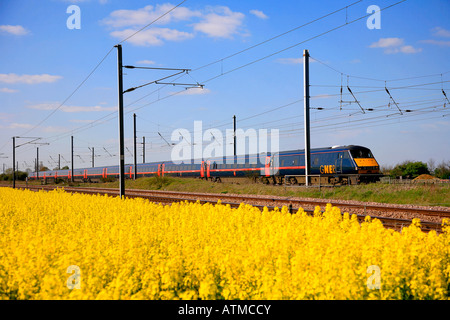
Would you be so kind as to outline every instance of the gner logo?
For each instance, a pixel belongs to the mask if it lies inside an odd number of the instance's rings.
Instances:
[[[335,165],[321,165],[320,168],[320,173],[323,174],[336,173],[336,169]]]

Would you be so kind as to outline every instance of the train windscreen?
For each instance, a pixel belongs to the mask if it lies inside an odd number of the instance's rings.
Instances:
[[[374,158],[370,150],[368,149],[358,149],[356,150],[352,150],[350,151],[353,158]]]

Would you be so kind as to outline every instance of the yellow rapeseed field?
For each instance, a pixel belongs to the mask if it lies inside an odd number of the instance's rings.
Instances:
[[[309,216],[301,210],[292,216],[285,209],[263,212],[249,205],[241,205],[237,210],[221,204],[180,203],[169,206],[158,205],[142,199],[122,200],[116,197],[69,194],[63,191],[35,192],[0,188],[0,299],[448,299],[450,284],[450,231],[448,226],[442,234],[420,232],[419,222],[398,232],[386,229],[374,218],[359,224],[356,217],[340,213],[339,209],[328,205],[323,215],[317,208],[314,216]]]

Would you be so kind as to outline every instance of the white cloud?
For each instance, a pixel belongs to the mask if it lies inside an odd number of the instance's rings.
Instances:
[[[206,14],[201,22],[193,24],[195,30],[204,33],[210,37],[219,38],[227,38],[231,39],[233,35],[238,34],[240,26],[242,26],[245,15],[239,12],[235,12],[231,11],[228,7],[222,6],[218,6],[210,9],[210,13]]]
[[[150,29],[144,30],[136,34],[127,41],[135,45],[142,46],[156,46],[164,44],[164,40],[171,41],[181,41],[195,37],[190,33],[179,31],[174,29],[164,28],[152,28]],[[111,35],[116,38],[121,39],[127,38],[136,32],[138,30],[130,29],[119,31],[115,31],[111,32]]]
[[[11,124],[4,126],[0,126],[0,128],[7,129],[30,129],[35,127],[35,125],[27,123],[11,123]],[[58,126],[49,126],[45,127],[40,127],[41,132],[51,133],[64,132],[68,131],[66,127]]]
[[[287,64],[303,64],[304,60],[303,57],[298,57],[300,58],[280,58],[276,60],[278,63]],[[317,62],[313,59],[310,59],[310,63],[312,63]]]
[[[440,131],[448,131],[448,130],[450,123],[450,122],[446,121],[436,121],[436,122],[420,124],[419,125],[423,130],[439,132]]]
[[[435,45],[443,47],[450,47],[450,41],[446,41],[440,40],[428,39],[430,40],[422,40],[421,42],[423,43]]]
[[[396,47],[400,46],[404,44],[404,39],[396,38],[381,38],[380,40],[370,45],[370,48],[381,48]]]
[[[32,124],[22,123],[12,123],[7,127],[10,129],[29,129],[33,127],[33,125]]]
[[[0,92],[5,93],[15,93],[19,91],[15,89],[5,88],[0,88]]]
[[[72,119],[70,120],[69,121],[69,122],[76,123],[90,123],[96,121],[94,120],[88,120],[76,119]]]
[[[25,29],[25,28],[19,25],[0,25],[0,32],[3,32],[15,35],[22,36],[20,35],[25,35],[29,33],[29,31]]]
[[[404,45],[404,39],[400,38],[382,38],[378,41],[373,43],[368,47],[373,48],[384,48],[384,53],[387,54],[403,53],[407,54],[411,54],[420,52],[423,50],[420,48],[414,48],[413,46],[409,45]]]
[[[261,19],[268,19],[269,17],[261,11],[260,10],[252,9],[254,10],[250,10],[250,13]]]
[[[67,128],[66,127],[58,126],[49,126],[41,128],[42,131],[48,133],[54,133],[67,132]]]
[[[151,60],[141,60],[136,62],[138,63],[136,64],[151,65],[155,64],[155,62]]]
[[[62,106],[59,110],[69,113],[86,112],[94,112],[113,111],[117,110],[117,107],[113,107],[91,106]],[[30,105],[26,107],[30,109],[41,110],[52,110],[56,109],[59,105],[58,103],[41,103],[43,104]]]
[[[46,83],[52,83],[62,78],[61,76],[49,75],[50,74],[32,75],[19,75],[12,73],[8,73],[10,74],[0,74],[0,82],[12,84],[15,83],[31,84]]]
[[[436,27],[431,30],[432,34],[434,37],[438,37],[449,38],[450,36],[450,30],[447,30],[441,27]],[[426,40],[421,40],[420,42],[422,43],[434,45],[442,47],[450,47],[450,41],[442,40],[428,39]]]
[[[81,106],[62,106],[60,109],[64,112],[70,113],[81,112],[97,112],[112,111],[116,111],[117,109],[117,107],[111,107],[93,106],[89,107]]]
[[[318,95],[311,97],[311,100],[318,99],[329,99],[333,97],[334,96],[332,96],[328,94],[322,94]]]
[[[75,3],[89,2],[92,0],[60,0],[64,2]],[[109,0],[99,0],[97,1],[101,4],[106,4]]]
[[[439,37],[450,37],[450,30],[447,30],[441,27],[437,27],[432,29],[433,35]]]
[[[196,31],[207,35],[214,38],[225,38],[232,39],[234,35],[239,33],[244,19],[245,15],[239,12],[233,12],[228,7],[222,6],[208,7],[202,11],[194,10],[184,7],[178,7],[167,15],[166,13],[174,8],[173,4],[167,3],[154,6],[152,4],[136,10],[118,10],[111,12],[108,18],[101,20],[102,24],[113,29],[109,35],[122,40],[134,35],[127,41],[133,44],[143,46],[158,46],[164,44],[165,41],[180,41],[194,38]],[[159,18],[161,18],[153,24],[159,26],[181,21],[195,21],[185,26],[193,31],[179,30],[172,28],[155,27],[150,29],[145,29],[137,33],[135,32]]]
[[[277,62],[284,64],[303,64],[303,58],[281,58],[277,59]]]
[[[180,95],[201,95],[208,94],[212,91],[206,88],[189,88],[177,94]]]
[[[8,113],[4,113],[0,112],[0,120],[7,120],[13,117],[13,115]]]
[[[401,46],[399,49],[400,52],[408,54],[412,54],[417,53],[422,51],[422,48],[414,48],[414,47],[410,45],[405,45],[407,46]],[[394,53],[396,53],[395,51]]]
[[[143,8],[135,10],[117,10],[112,12],[109,18],[102,20],[103,24],[116,28],[129,27],[134,26],[134,27],[146,25],[163,15],[175,6],[167,2],[166,4],[157,5],[155,6],[149,5]],[[202,14],[198,11],[193,11],[185,7],[178,7],[162,18],[158,20],[155,24],[167,24],[173,21],[189,20],[191,18]]]

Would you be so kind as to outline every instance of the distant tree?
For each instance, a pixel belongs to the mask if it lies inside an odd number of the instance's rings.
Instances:
[[[439,165],[438,164],[435,170],[434,169],[435,176],[441,179],[450,179],[450,161],[446,162],[442,161]]]
[[[411,162],[412,161],[406,160],[408,161],[405,161],[396,165],[395,167],[391,169],[389,175],[393,178],[402,177],[404,176],[403,172],[405,171],[406,167],[407,164]]]
[[[430,172],[430,173],[434,173],[435,168],[436,170],[435,160],[431,158],[430,158],[427,163],[428,168]]]
[[[69,168],[67,165],[63,167],[62,166],[61,170],[68,170]]]
[[[390,175],[392,177],[398,177],[400,176],[405,178],[409,178],[413,179],[422,174],[430,174],[427,164],[424,163],[419,161],[415,162],[410,161],[406,161],[396,166],[391,170]]]
[[[415,178],[420,175],[423,174],[430,174],[427,164],[424,163],[419,161],[420,162],[412,162],[407,164],[405,169],[404,174],[406,177]]]
[[[380,171],[385,175],[391,175],[391,171],[393,170],[393,166],[391,165],[382,165],[384,166],[380,166]]]
[[[28,176],[28,173],[26,172],[21,171],[17,171],[16,174],[16,179],[18,180],[25,181]]]
[[[13,180],[12,169],[8,169],[7,171],[6,169],[4,174],[0,174],[0,181],[11,181]],[[27,172],[20,171],[16,171],[16,172],[15,176],[16,180],[20,180],[24,181],[27,178],[28,174]]]

